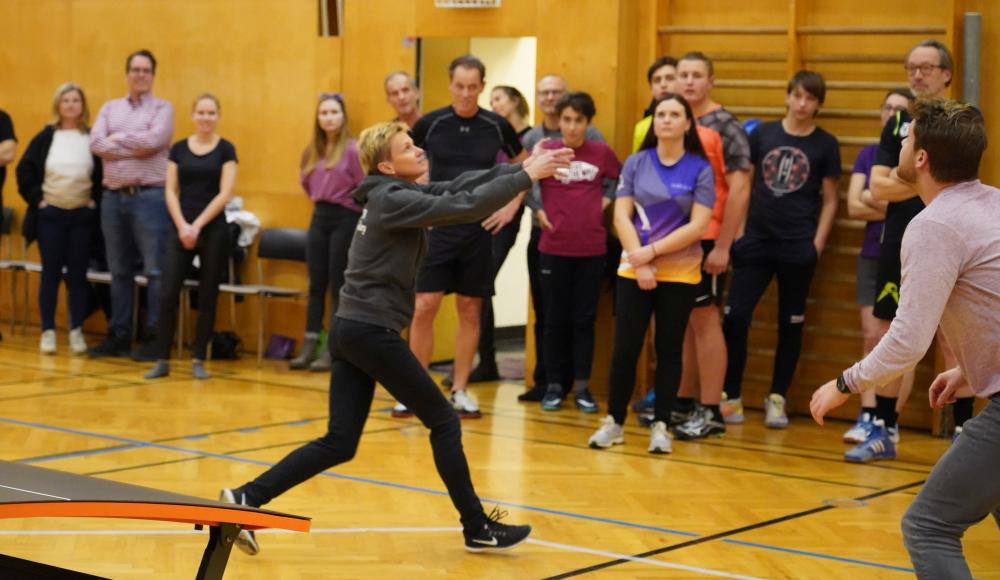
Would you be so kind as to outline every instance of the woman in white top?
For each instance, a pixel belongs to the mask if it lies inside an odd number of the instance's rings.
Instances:
[[[70,345],[73,354],[84,354],[87,348],[81,327],[87,314],[87,271],[94,231],[98,226],[97,204],[99,200],[101,179],[101,163],[89,152],[89,112],[84,92],[78,85],[67,83],[60,86],[54,94],[52,108],[55,119],[33,138],[17,167],[17,178],[20,195],[29,203],[24,230],[26,240],[29,244],[37,234],[42,262],[42,269],[39,293],[39,307],[42,329],[40,349],[43,354],[56,353],[55,314],[60,281],[65,277],[68,290]]]

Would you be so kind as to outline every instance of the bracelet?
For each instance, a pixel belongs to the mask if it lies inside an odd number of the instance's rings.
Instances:
[[[843,374],[838,376],[836,383],[836,387],[838,391],[844,394],[850,394],[852,393],[844,378]]]

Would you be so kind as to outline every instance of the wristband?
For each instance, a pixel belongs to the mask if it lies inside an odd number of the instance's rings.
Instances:
[[[838,391],[844,394],[851,394],[852,392],[846,382],[842,373],[836,380],[836,387]]]

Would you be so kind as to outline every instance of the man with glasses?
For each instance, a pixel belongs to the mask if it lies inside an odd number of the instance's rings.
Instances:
[[[870,188],[874,200],[888,202],[881,243],[881,250],[876,278],[876,292],[873,315],[881,321],[880,334],[884,335],[895,317],[900,298],[901,276],[901,249],[904,232],[912,219],[925,208],[912,183],[900,179],[897,172],[902,145],[908,134],[912,118],[908,111],[899,111],[883,128],[877,153],[871,173]],[[935,40],[926,40],[919,43],[908,52],[903,68],[907,74],[910,88],[918,98],[942,97],[952,81],[954,68],[952,55],[946,46]],[[864,462],[895,458],[895,446],[899,440],[897,405],[902,381],[894,380],[876,391],[874,425],[866,440],[844,454],[847,461]],[[972,398],[966,398],[959,406],[968,405],[970,417]]]
[[[92,152],[103,159],[103,193],[101,207],[101,224],[112,281],[111,287],[112,309],[106,340],[88,351],[92,357],[128,356],[131,343],[135,262],[141,257],[144,274],[148,281],[146,330],[143,334],[143,345],[132,354],[132,359],[149,361],[157,358],[155,339],[159,315],[161,259],[169,221],[164,195],[167,156],[174,125],[174,112],[170,102],[153,96],[152,88],[156,70],[156,58],[147,50],[138,50],[126,58],[126,78],[130,94],[104,103],[90,134]]]

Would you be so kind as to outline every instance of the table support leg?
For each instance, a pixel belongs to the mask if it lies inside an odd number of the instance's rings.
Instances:
[[[221,580],[232,548],[238,536],[240,529],[238,525],[230,523],[224,523],[217,526],[211,526],[209,540],[204,552],[197,575],[195,580]]]

